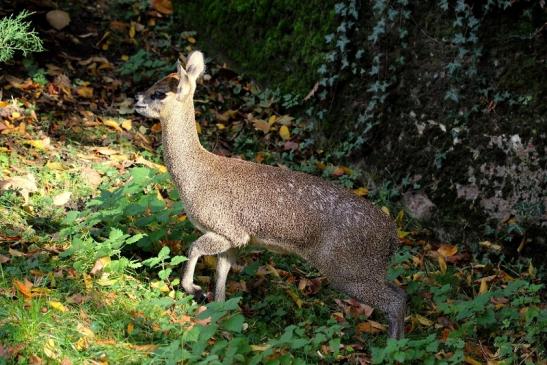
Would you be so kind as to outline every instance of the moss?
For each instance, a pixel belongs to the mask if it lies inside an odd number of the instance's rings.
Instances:
[[[334,1],[311,0],[307,1],[285,0],[234,0],[230,1],[214,0],[205,0],[190,4],[180,5],[175,4],[175,17],[186,29],[196,29],[201,32],[201,40],[205,40],[205,45],[208,50],[220,50],[222,56],[233,62],[243,71],[263,83],[275,85],[284,91],[303,94],[310,90],[317,79],[317,70],[322,63],[325,46],[324,36],[334,29]]]

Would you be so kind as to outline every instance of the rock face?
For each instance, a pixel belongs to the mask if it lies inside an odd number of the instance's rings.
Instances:
[[[316,97],[308,97],[303,109],[315,110],[309,121],[318,126],[318,139],[327,141],[321,148],[340,156],[351,156],[352,161],[341,159],[344,164],[362,164],[378,184],[383,180],[391,182],[404,196],[403,202],[410,215],[423,221],[435,218],[431,228],[446,232],[449,239],[471,242],[466,232],[484,232],[484,226],[503,234],[518,235],[505,223],[510,216],[527,232],[547,226],[545,194],[547,190],[547,102],[547,76],[545,72],[546,36],[543,26],[547,20],[547,13],[541,2],[515,2],[506,7],[491,2],[472,5],[468,2],[458,2],[461,7],[450,5],[445,8],[434,0],[376,8],[355,1],[356,8],[328,2],[281,2],[262,7],[252,0],[242,0],[227,8],[221,0],[204,0],[196,7],[179,6],[174,13],[199,32],[207,34],[211,49],[230,49],[227,56],[252,75],[268,75],[267,84],[273,88],[284,85],[305,96],[311,88]],[[411,15],[412,21],[392,21],[389,14]],[[211,22],[211,17],[234,20],[228,23]],[[321,42],[311,42],[310,32],[321,37]],[[409,181],[409,176],[422,176],[417,181]],[[305,84],[285,82],[295,78]],[[328,57],[318,60],[316,56],[323,53]],[[470,225],[465,233],[460,224]],[[303,4],[293,13],[294,4]],[[237,41],[226,41],[228,34]],[[316,77],[310,74],[311,70],[318,70]],[[432,218],[435,205],[439,211]]]
[[[426,222],[430,220],[435,209],[436,205],[429,199],[425,193],[421,192],[413,193],[415,192],[408,192],[403,195],[403,204],[407,212],[411,217],[420,221]]]

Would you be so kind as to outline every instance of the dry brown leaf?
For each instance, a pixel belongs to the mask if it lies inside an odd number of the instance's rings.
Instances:
[[[419,314],[416,314],[414,317],[417,322],[424,326],[428,327],[432,326],[434,322],[423,316]]]
[[[154,9],[160,13],[165,15],[169,15],[173,14],[173,8],[171,0],[152,0],[151,4],[153,9]]]
[[[486,278],[482,278],[479,290],[479,294],[483,294],[487,292],[488,291],[488,287],[487,280]]]
[[[50,142],[51,144],[51,141],[49,137],[46,137],[40,140],[28,140],[24,141],[24,143],[30,145],[35,148],[40,150],[44,150],[49,148],[51,147]]]
[[[439,268],[442,274],[446,273],[447,269],[447,265],[444,256],[440,255],[439,254],[438,259]]]
[[[103,270],[111,261],[111,259],[109,256],[105,256],[103,257],[102,257],[97,260],[96,261],[93,267],[90,272],[91,275],[95,275],[99,272]]]
[[[13,257],[24,257],[25,255],[24,253],[15,249],[9,248],[8,250],[9,254]]]
[[[359,333],[369,333],[373,334],[385,331],[385,326],[375,321],[369,320],[365,321],[367,322],[358,323],[356,327],[356,331]]]
[[[123,119],[121,125],[122,128],[128,131],[132,129],[132,120],[130,119]]]
[[[100,174],[95,170],[92,168],[88,167],[84,167],[81,171],[81,176],[82,174],[83,179],[92,189],[96,189],[101,183],[102,182],[102,178]]]
[[[153,125],[152,126],[150,130],[154,133],[158,133],[161,132],[162,128],[161,127],[161,123],[156,123]],[[200,125],[196,123],[198,126]]]
[[[53,205],[58,206],[64,206],[70,200],[72,193],[68,191],[59,194],[54,197],[53,198]]]
[[[81,86],[76,89],[77,94],[82,97],[87,98],[92,98],[93,96],[93,88],[86,86]]]
[[[264,120],[262,119],[253,119],[253,124],[255,129],[258,130],[259,130],[265,133],[268,133],[270,129],[270,124]]]
[[[33,284],[26,279],[22,282],[14,278],[13,283],[13,284],[18,291],[26,298],[28,299],[32,298],[31,289],[33,285]]]
[[[441,245],[437,250],[437,251],[441,256],[445,257],[449,257],[454,255],[458,252],[458,248],[456,245],[446,244],[441,244]]]

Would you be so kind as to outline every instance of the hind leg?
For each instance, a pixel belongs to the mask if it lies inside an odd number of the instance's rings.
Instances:
[[[368,279],[356,282],[355,280],[342,282],[338,280],[331,282],[335,288],[365,304],[369,305],[384,312],[387,317],[389,324],[388,336],[397,340],[404,336],[404,320],[406,309],[406,294],[402,289],[393,284],[385,282],[383,278],[376,280],[372,280]]]

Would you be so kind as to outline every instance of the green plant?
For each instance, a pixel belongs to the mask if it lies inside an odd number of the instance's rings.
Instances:
[[[15,51],[21,51],[25,57],[28,53],[35,52],[39,52],[44,50],[42,42],[35,31],[30,29],[31,25],[30,21],[24,21],[32,14],[25,10],[24,10],[15,17],[11,15],[0,20],[0,62],[6,62],[13,58]]]
[[[131,76],[134,82],[140,82],[140,81],[152,78],[158,78],[158,75],[164,74],[174,69],[173,65],[169,64],[164,60],[156,58],[149,52],[140,48],[136,53],[129,57],[127,61],[119,67],[118,72],[123,76]]]

